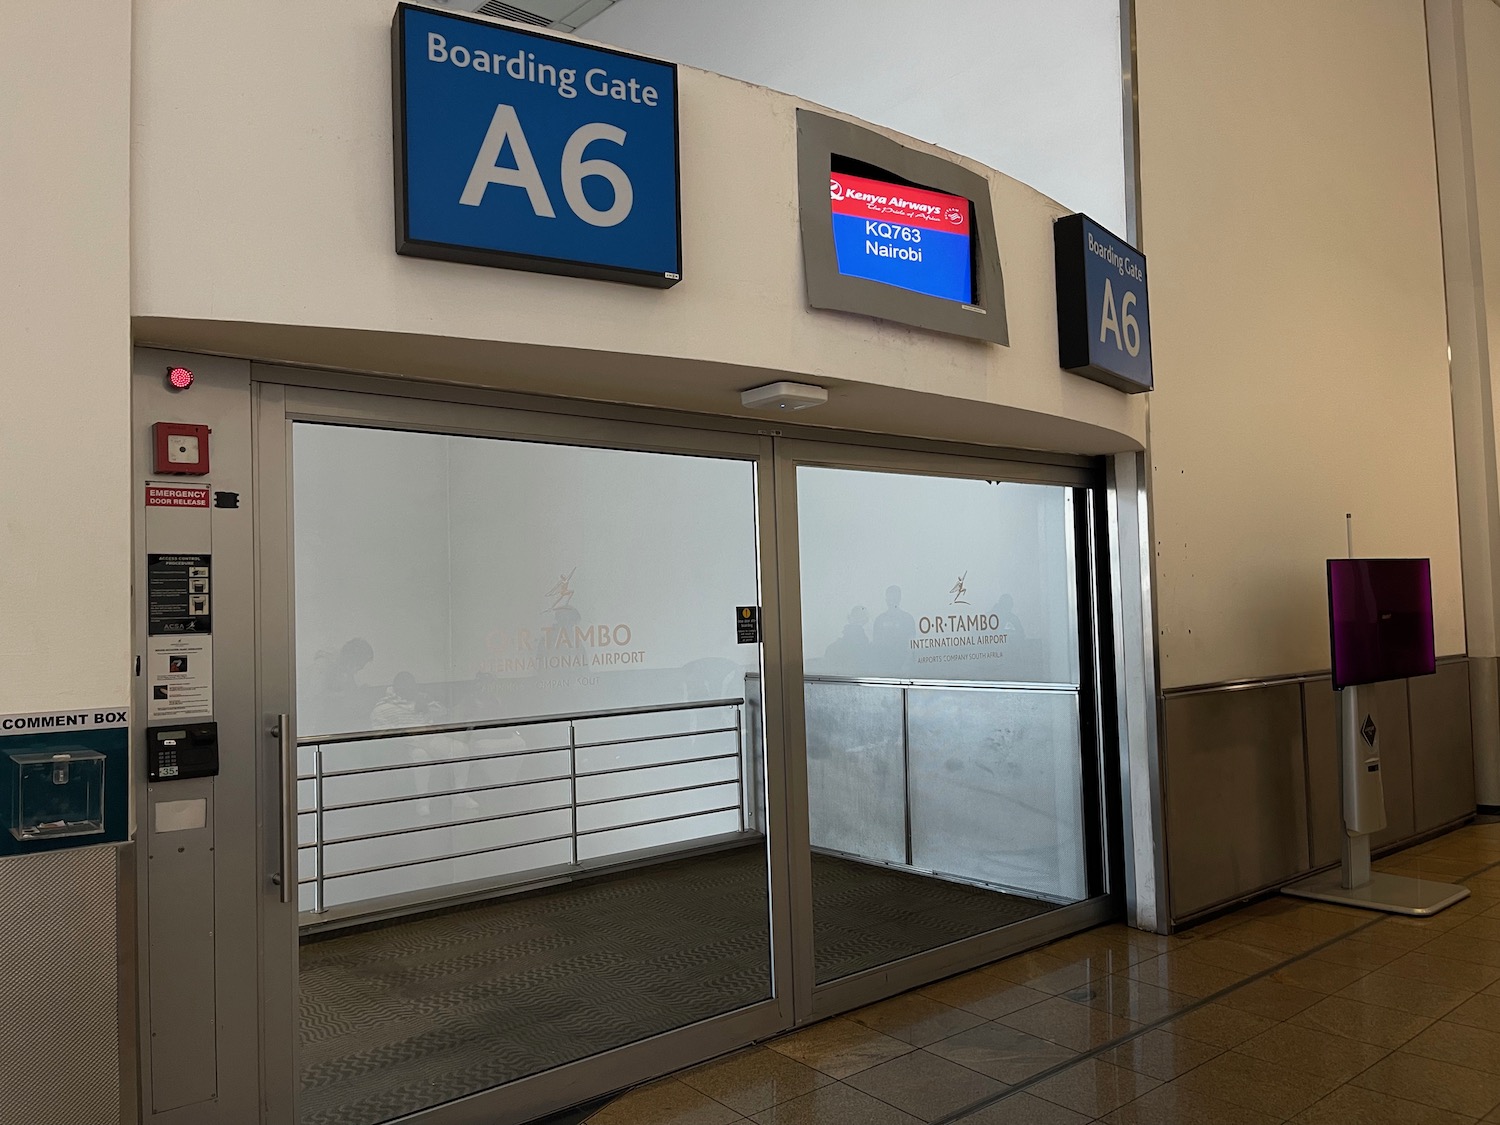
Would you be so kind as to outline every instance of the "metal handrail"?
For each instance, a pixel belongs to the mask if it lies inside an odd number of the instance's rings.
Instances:
[[[565,751],[569,748],[567,743],[558,745],[483,755],[465,755],[431,758],[419,763],[404,762],[324,772],[323,778],[340,778],[374,774],[412,768],[414,764],[433,765],[486,762]],[[298,773],[298,780],[309,780],[314,775]]]
[[[459,822],[447,822],[440,826],[420,825],[396,829],[389,829],[377,832],[330,838],[324,841],[328,845],[354,843],[431,831],[436,827],[490,823],[523,816],[536,815],[552,812],[566,811],[572,806],[565,804],[467,819]],[[346,873],[341,872],[333,877],[342,877]]]
[[[405,738],[571,722],[580,722],[597,719],[627,717],[638,715],[702,710],[743,705],[746,700],[742,697],[672,704],[648,705],[642,707],[565,713],[509,719],[484,720],[470,723],[444,724],[398,728],[383,728],[354,732],[343,732],[332,735],[298,736],[297,746],[330,745],[351,742],[364,742],[395,738]]]
[[[298,845],[297,854],[312,851],[315,871],[297,879],[298,886],[313,886],[313,914],[327,913],[327,881],[495,853],[522,846],[571,841],[571,867],[580,868],[579,838],[738,810],[741,833],[747,828],[743,709],[745,697],[456,724],[445,724],[298,738],[298,748],[312,750],[312,773],[297,772],[298,780],[312,782],[312,807],[298,807],[298,815],[314,815],[313,841]],[[570,822],[567,834],[555,834],[486,847],[372,865],[329,874],[325,868],[325,848],[566,811]],[[325,801],[325,783],[331,779],[460,764],[470,765],[538,754],[567,752],[569,761],[566,773],[493,784],[469,785],[408,795],[331,804]],[[323,769],[325,746],[566,723],[567,741],[557,745],[473,756],[458,755],[332,771]],[[473,794],[517,790],[562,782],[569,783],[569,802],[544,807],[329,838],[324,814]],[[625,801],[724,788],[734,784],[738,803],[603,826],[580,829],[579,810]],[[737,745],[733,752],[578,771],[578,751],[734,733]],[[711,710],[734,707],[734,725],[614,739],[579,740],[577,723],[589,720]],[[578,781],[730,759],[736,762],[732,777],[606,797],[579,800]]]
[[[492,785],[470,786],[428,791],[421,794],[374,798],[337,804],[323,803],[322,807],[325,812],[342,812],[354,809],[395,804],[417,800],[461,796],[504,789],[517,789],[529,786],[569,781],[571,775],[565,773],[550,776]],[[407,764],[407,768],[412,769],[431,766],[432,762],[416,762]],[[443,825],[426,826],[429,828],[445,826],[448,822]],[[450,823],[471,823],[467,820]],[[302,810],[298,812],[312,812],[312,809]]]
[[[1077,683],[1048,682],[917,679],[906,677],[879,677],[814,674],[804,676],[804,682],[833,683],[910,688],[919,690],[978,689],[994,691],[1059,692],[1078,692],[1081,686]]]
[[[600,770],[578,771],[577,776],[581,778],[588,778],[686,764],[731,757],[736,755],[709,755],[690,758],[673,759],[669,761],[646,763],[628,766],[612,767]],[[738,728],[729,727],[699,732],[705,735],[723,733],[734,733]],[[662,741],[681,736],[663,736]],[[591,745],[582,748],[596,748]]]

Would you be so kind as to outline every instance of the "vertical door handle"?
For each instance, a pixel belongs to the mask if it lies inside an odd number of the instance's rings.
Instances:
[[[297,885],[297,772],[296,741],[291,726],[290,715],[283,713],[277,715],[270,733],[276,738],[278,749],[278,777],[280,793],[280,807],[278,869],[272,877],[272,884],[280,888],[280,902],[285,903],[292,901],[292,891]]]

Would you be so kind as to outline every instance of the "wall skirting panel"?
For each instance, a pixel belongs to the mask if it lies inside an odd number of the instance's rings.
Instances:
[[[1339,784],[1337,700],[1327,675],[1187,689],[1164,693],[1162,731],[1167,870],[1171,921],[1176,926],[1339,861],[1342,826]],[[1475,813],[1474,754],[1470,727],[1468,659],[1458,656],[1440,661],[1437,675],[1361,688],[1379,726],[1388,827],[1373,838],[1376,849],[1394,847]]]
[[[100,845],[0,860],[0,914],[7,920],[0,932],[0,1008],[0,1051],[7,1075],[29,1076],[33,1080],[9,1083],[0,1103],[0,1125],[109,1125],[121,1119],[121,1099],[117,911],[117,847]]]
[[[1413,760],[1413,800],[1418,834],[1476,812],[1475,767],[1471,730],[1470,685],[1466,662],[1441,665],[1436,676],[1408,681],[1411,712]]]

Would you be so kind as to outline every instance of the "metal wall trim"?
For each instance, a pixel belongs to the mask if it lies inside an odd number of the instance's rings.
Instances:
[[[1159,680],[1159,656],[1156,641],[1155,589],[1150,529],[1149,478],[1145,455],[1121,455],[1112,459],[1105,493],[1109,565],[1111,624],[1114,634],[1115,721],[1120,755],[1124,873],[1127,919],[1132,926],[1164,933],[1169,921],[1170,856],[1165,801],[1166,774],[1165,729],[1157,687]]]
[[[299,985],[298,905],[294,895],[281,895],[272,885],[269,873],[281,868],[283,880],[294,879],[295,848],[282,863],[280,854],[284,845],[287,786],[283,784],[279,736],[270,735],[267,725],[276,715],[286,715],[295,739],[292,655],[295,651],[291,521],[293,487],[290,457],[290,426],[286,418],[284,387],[256,384],[251,366],[254,455],[253,517],[254,521],[255,589],[258,617],[255,689],[262,734],[258,740],[258,806],[263,814],[259,841],[261,996],[261,1098],[263,1121],[296,1121],[297,1055]]]
[[[1285,684],[1302,684],[1330,679],[1331,669],[1254,678],[1229,680],[1162,689],[1161,695],[1166,698],[1222,692],[1250,690],[1273,687]],[[1466,653],[1437,656],[1437,666],[1468,662],[1470,658]]]
[[[764,808],[771,943],[771,973],[778,1030],[794,1026],[797,1003],[797,987],[792,970],[796,954],[796,888],[792,846],[796,786],[792,783],[785,692],[789,667],[800,667],[800,651],[794,663],[787,654],[785,632],[763,627],[761,632],[760,729],[761,804]],[[779,468],[776,444],[769,435],[761,434],[755,472],[756,491],[757,563],[762,622],[787,620],[789,614],[781,598],[796,572],[784,570],[786,541],[796,538],[782,522],[785,514],[779,505]],[[752,748],[749,752],[752,766],[756,757]]]
[[[798,1026],[812,1019],[815,982],[813,930],[812,863],[809,811],[801,578],[796,462],[784,443],[774,443],[774,510],[778,525],[777,562],[782,612],[778,620],[781,657],[780,679],[782,736],[780,743],[785,770],[785,797],[786,885],[789,891],[792,962],[792,1023]]]

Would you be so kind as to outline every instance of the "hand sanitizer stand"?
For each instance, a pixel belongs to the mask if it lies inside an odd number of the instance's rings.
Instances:
[[[1371,871],[1371,835],[1386,826],[1380,766],[1378,723],[1370,709],[1360,707],[1359,688],[1351,686],[1339,691],[1342,811],[1345,830],[1340,868],[1286,886],[1283,892],[1299,897],[1386,912],[1418,916],[1430,916],[1468,897],[1471,891],[1459,885]]]

